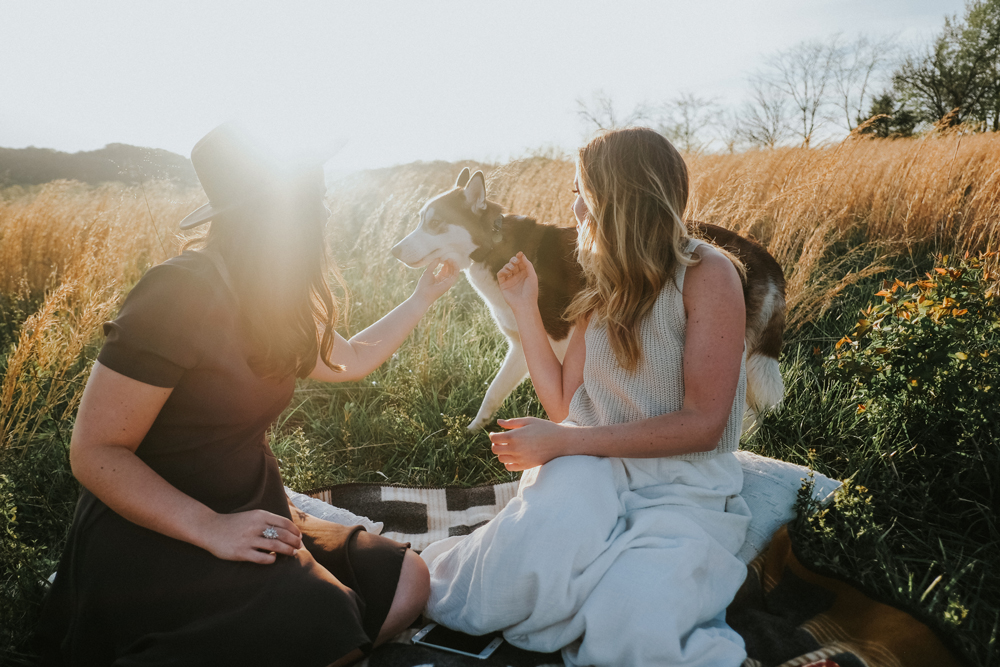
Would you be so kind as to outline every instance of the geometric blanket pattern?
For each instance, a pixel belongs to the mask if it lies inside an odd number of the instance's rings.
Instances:
[[[409,542],[414,550],[421,551],[432,542],[451,536],[467,534],[492,518],[516,495],[518,481],[470,488],[438,487],[406,487],[351,483],[311,490],[305,493],[330,505],[384,524],[381,533],[400,542]],[[745,563],[752,561],[765,547],[776,530],[794,518],[793,507],[802,479],[811,472],[804,467],[758,455],[748,451],[738,451],[736,455],[743,469],[744,484],[742,494],[753,513],[746,541],[737,556]],[[826,499],[841,483],[814,472],[814,498],[819,501]],[[301,503],[298,494],[289,493],[295,503]],[[348,523],[336,517],[322,517],[340,523]],[[316,513],[311,508],[299,506],[308,513]]]
[[[382,535],[401,542],[409,542],[415,551],[421,551],[431,543],[451,536],[468,534],[491,519],[516,495],[518,481],[508,483],[467,488],[445,488],[382,486],[375,484],[344,484],[307,491],[306,495],[351,512],[383,523]]]

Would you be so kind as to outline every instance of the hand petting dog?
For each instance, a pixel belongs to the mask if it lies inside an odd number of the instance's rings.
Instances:
[[[504,299],[515,313],[522,312],[527,308],[537,307],[538,297],[538,279],[532,264],[525,256],[523,252],[518,252],[497,274],[499,286]]]
[[[434,264],[428,267],[421,276],[414,291],[414,296],[425,300],[428,306],[452,287],[459,277],[459,271],[453,262],[439,260]]]
[[[491,450],[509,471],[523,471],[543,464],[552,459],[566,454],[563,435],[571,427],[558,424],[551,421],[532,417],[522,417],[511,419],[498,419],[497,424],[508,431],[490,433]],[[538,309],[538,280],[533,265],[520,251],[497,274],[498,283],[504,299],[519,320],[532,309]]]

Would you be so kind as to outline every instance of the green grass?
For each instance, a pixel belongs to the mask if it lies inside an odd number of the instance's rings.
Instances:
[[[69,470],[68,451],[68,434],[72,424],[52,424],[50,431],[36,437],[32,442],[8,448],[0,459],[0,601],[0,664],[5,664],[4,653],[9,664],[21,664],[30,657],[26,644],[40,609],[46,580],[56,568],[73,514],[79,486]]]
[[[516,479],[494,460],[485,430],[471,435],[464,428],[474,418],[486,388],[506,354],[506,343],[468,283],[463,281],[434,306],[402,348],[387,363],[360,382],[335,384],[301,381],[293,403],[276,426],[273,447],[283,466],[288,484],[299,491],[349,481],[392,483],[431,486],[449,484],[467,486]],[[352,314],[352,330],[360,330],[408,294],[408,283],[386,304],[380,296],[353,291],[352,299],[358,304]],[[508,399],[500,416],[544,414],[527,382]]]

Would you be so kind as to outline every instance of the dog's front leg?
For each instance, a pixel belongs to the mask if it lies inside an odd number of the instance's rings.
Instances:
[[[522,346],[519,340],[509,340],[510,346],[501,368],[489,387],[477,415],[467,428],[471,432],[479,431],[492,421],[493,416],[505,400],[524,379],[528,374],[528,369]]]

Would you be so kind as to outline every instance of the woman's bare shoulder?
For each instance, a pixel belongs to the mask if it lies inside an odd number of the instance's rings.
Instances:
[[[722,252],[708,243],[702,243],[697,246],[691,254],[700,261],[686,269],[683,290],[685,302],[690,298],[698,299],[710,295],[713,299],[725,301],[738,298],[742,305],[742,284],[738,271],[729,258]]]
[[[713,245],[707,242],[698,244],[692,252],[692,257],[698,260],[697,264],[687,267],[688,276],[706,274],[706,276],[723,278],[732,277],[739,281],[739,275],[736,268],[728,256]]]

